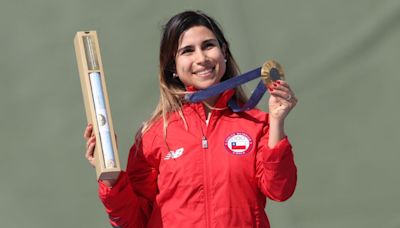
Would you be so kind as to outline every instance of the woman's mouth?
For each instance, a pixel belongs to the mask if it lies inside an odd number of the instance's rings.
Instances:
[[[214,72],[215,67],[206,69],[202,70],[196,71],[192,74],[196,74],[198,76],[203,77],[208,76]]]

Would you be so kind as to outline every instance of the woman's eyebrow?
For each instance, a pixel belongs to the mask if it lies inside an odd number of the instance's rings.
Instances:
[[[206,40],[203,42],[208,42],[213,41],[217,42],[217,39],[215,38],[211,38]]]
[[[189,44],[189,45],[184,46],[180,48],[178,48],[177,53],[179,53],[183,50],[190,48],[192,48],[194,45]],[[202,41],[202,44],[212,42],[218,43],[218,40],[214,38],[212,38]]]
[[[212,42],[218,43],[218,40],[214,38],[209,39],[205,40],[201,43],[211,43],[209,42],[214,43]]]
[[[182,47],[177,50],[177,53],[179,53],[183,50],[190,48],[194,47],[192,46],[194,45],[187,45],[183,47]]]

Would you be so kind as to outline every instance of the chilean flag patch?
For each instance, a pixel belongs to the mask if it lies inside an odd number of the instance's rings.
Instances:
[[[227,151],[234,155],[244,155],[250,152],[252,148],[253,142],[250,136],[247,134],[243,132],[236,132],[226,137],[224,144]]]

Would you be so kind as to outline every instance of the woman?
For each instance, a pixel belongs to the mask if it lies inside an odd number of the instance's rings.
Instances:
[[[270,89],[269,114],[256,109],[235,113],[227,107],[228,100],[234,99],[239,103],[245,103],[247,99],[240,87],[198,103],[184,102],[183,95],[190,92],[203,89],[238,75],[239,71],[228,44],[220,28],[212,18],[199,11],[186,11],[172,17],[164,27],[160,48],[160,101],[152,116],[137,134],[135,143],[130,150],[126,172],[121,172],[117,180],[99,182],[99,194],[114,227],[269,227],[269,222],[264,209],[266,205],[266,197],[278,201],[283,201],[289,198],[294,192],[297,176],[291,146],[284,132],[284,120],[297,101],[288,84],[284,81],[277,81]],[[88,125],[84,135],[87,142],[86,158],[93,164],[93,153],[95,145],[95,138],[92,134],[92,126]]]

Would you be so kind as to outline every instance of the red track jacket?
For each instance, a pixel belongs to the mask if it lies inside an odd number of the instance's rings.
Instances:
[[[115,186],[111,189],[99,182],[99,195],[109,215],[111,224],[115,227],[131,228],[144,227],[214,228],[231,227],[269,227],[269,222],[264,209],[266,205],[266,197],[276,201],[284,201],[294,193],[297,177],[297,172],[290,143],[287,138],[282,139],[273,149],[268,147],[268,114],[256,109],[234,114],[230,109],[213,110],[208,125],[202,103],[184,104],[183,113],[187,123],[187,129],[179,114],[170,117],[165,144],[163,133],[163,125],[161,119],[142,136],[142,143],[131,148],[126,172],[122,172]],[[232,90],[222,94],[215,107],[226,107],[226,103],[233,94]]]

